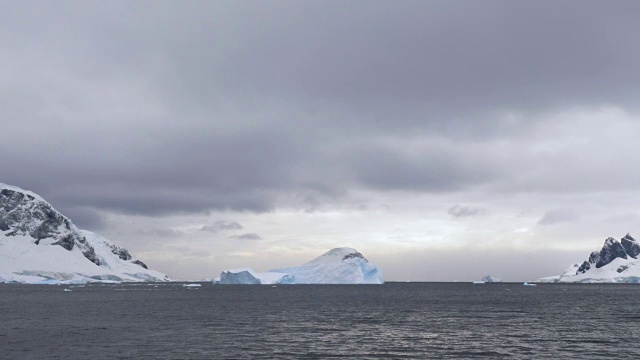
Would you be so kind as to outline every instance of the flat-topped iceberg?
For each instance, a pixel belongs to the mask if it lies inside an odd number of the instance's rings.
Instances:
[[[221,284],[293,284],[293,276],[289,274],[273,272],[257,273],[249,268],[243,268],[239,269],[233,269],[222,272],[218,281]]]
[[[238,269],[223,271],[218,281],[221,284],[384,284],[383,272],[377,266],[372,264],[360,253],[352,248],[336,248],[298,267],[275,269],[265,273],[257,273],[249,268]]]

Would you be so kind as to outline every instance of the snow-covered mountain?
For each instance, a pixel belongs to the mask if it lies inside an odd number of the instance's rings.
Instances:
[[[112,281],[169,281],[168,277],[160,272],[149,270],[143,262],[135,258],[125,249],[114,244],[97,234],[87,231],[80,230],[67,218],[54,209],[49,203],[35,193],[12,186],[0,183],[0,282],[41,283],[70,283]]]
[[[265,273],[257,273],[248,268],[223,271],[220,276],[218,282],[222,284],[383,284],[384,280],[382,272],[377,266],[372,264],[360,253],[352,248],[335,248],[301,266],[272,270]]]
[[[592,252],[587,260],[580,264],[575,264],[571,266],[561,275],[543,278],[538,280],[540,282],[631,282],[635,283],[640,282],[640,245],[629,233],[619,241],[610,237],[606,239],[601,250]]]

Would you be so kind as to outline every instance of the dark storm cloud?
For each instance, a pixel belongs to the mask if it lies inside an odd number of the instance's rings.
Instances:
[[[400,143],[389,144],[369,144],[351,151],[351,167],[358,182],[374,188],[386,190],[400,189],[437,192],[458,190],[473,184],[480,184],[499,176],[503,170],[490,163],[481,167],[477,166],[477,153],[469,153],[456,145],[433,145],[428,142],[426,146],[414,151],[407,151],[407,144]]]
[[[456,204],[447,210],[448,214],[457,219],[462,218],[469,217],[484,216],[488,214],[488,210],[480,207],[476,207],[461,205]]]
[[[331,2],[308,4],[299,7],[277,6],[249,11],[250,15],[262,14],[265,9],[270,16],[256,19],[255,26],[243,33],[249,45],[240,45],[229,61],[238,61],[243,71],[232,77],[237,86],[247,83],[267,89],[280,89],[284,92],[301,93],[311,98],[322,98],[378,110],[394,119],[381,119],[385,126],[409,119],[440,127],[447,123],[429,113],[419,119],[402,107],[436,110],[435,115],[450,114],[463,115],[472,110],[493,110],[501,108],[522,108],[540,111],[548,107],[570,103],[588,104],[620,100],[619,95],[632,102],[631,92],[639,76],[632,71],[640,53],[633,45],[634,14],[640,10],[640,6],[631,2],[612,4],[577,2],[520,3],[504,1],[494,2],[408,2]],[[287,21],[280,25],[272,23],[273,19],[287,16]],[[465,124],[479,129],[483,124]]]
[[[503,183],[528,189],[541,184],[541,190],[566,187],[554,168],[532,166],[538,159],[512,156],[548,113],[578,107],[617,106],[632,112],[637,110],[637,90],[640,83],[640,49],[637,45],[639,2],[546,1],[542,2],[400,1],[247,2],[235,1],[201,2],[14,2],[5,3],[0,14],[0,109],[3,138],[0,150],[1,181],[38,191],[60,209],[89,226],[99,226],[99,219],[73,209],[90,207],[112,211],[151,215],[229,209],[261,212],[288,205],[283,195],[302,194],[303,204],[292,203],[310,212],[345,195],[352,189],[403,190],[422,192],[450,192]],[[537,171],[542,182],[532,177],[520,179],[526,166]],[[613,185],[599,178],[596,185],[584,190]],[[514,111],[522,116],[503,116]],[[628,176],[631,185],[638,176]]]

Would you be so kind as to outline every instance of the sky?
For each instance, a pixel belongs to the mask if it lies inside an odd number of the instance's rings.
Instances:
[[[94,231],[125,247],[153,268],[178,279],[210,279],[225,269],[249,266],[258,271],[301,264],[335,247],[354,247],[382,269],[388,281],[471,281],[490,274],[513,282],[560,274],[570,265],[582,261],[609,236],[640,235],[640,92],[639,1],[332,1],[9,1],[0,13],[0,181],[37,192],[81,228]]]

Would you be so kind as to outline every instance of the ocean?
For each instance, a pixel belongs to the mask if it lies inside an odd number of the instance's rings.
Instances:
[[[73,286],[0,284],[0,359],[318,359],[329,358],[370,359],[513,358],[517,359],[548,358],[559,359],[640,358],[640,284],[541,284],[535,287],[526,287],[519,283],[498,283],[479,285],[467,283],[389,283],[382,285],[214,285],[204,282],[201,287],[186,287],[178,283],[153,283]]]

